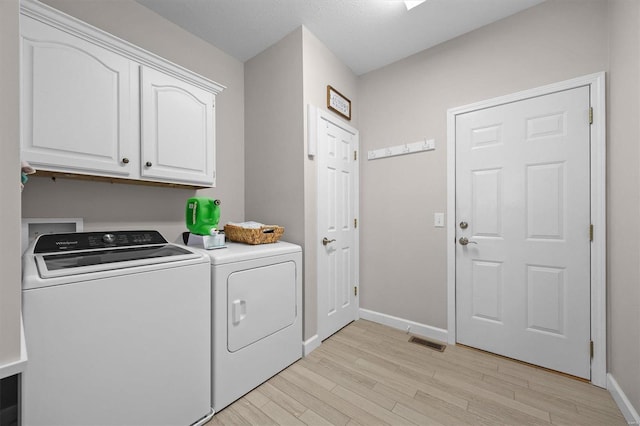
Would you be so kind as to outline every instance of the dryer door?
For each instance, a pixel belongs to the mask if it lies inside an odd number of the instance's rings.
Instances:
[[[297,314],[296,297],[296,264],[292,261],[235,272],[229,275],[227,285],[228,294],[227,305],[227,347],[230,352],[235,352],[291,325],[295,322]]]

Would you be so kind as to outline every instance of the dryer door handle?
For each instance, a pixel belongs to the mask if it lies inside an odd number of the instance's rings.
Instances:
[[[239,324],[246,316],[246,301],[238,299],[232,302],[232,321],[234,325]]]

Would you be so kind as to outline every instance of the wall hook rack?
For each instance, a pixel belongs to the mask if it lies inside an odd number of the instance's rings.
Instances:
[[[371,160],[389,157],[409,154],[426,151],[435,150],[435,140],[431,139],[427,140],[426,137],[424,140],[416,142],[391,147],[368,151],[368,160]]]

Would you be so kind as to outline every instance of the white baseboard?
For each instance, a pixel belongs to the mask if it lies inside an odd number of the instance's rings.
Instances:
[[[18,374],[22,373],[25,369],[28,362],[23,322],[21,317],[21,339],[20,358],[10,363],[4,364],[0,364],[0,379],[2,379]]]
[[[609,372],[607,375],[607,388],[612,396],[618,407],[621,411],[629,425],[640,425],[640,416],[614,378]]]
[[[360,318],[381,324],[427,338],[447,343],[448,334],[447,330],[423,324],[385,314],[360,308],[359,310]]]
[[[314,350],[320,346],[322,342],[320,340],[317,334],[303,342],[302,349],[302,356],[304,357],[308,355]]]
[[[191,426],[203,426],[206,424],[213,418],[214,414],[214,410],[212,409],[211,409],[208,415],[198,421]]]

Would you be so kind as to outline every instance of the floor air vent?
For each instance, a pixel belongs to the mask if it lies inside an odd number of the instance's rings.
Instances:
[[[442,352],[446,349],[446,345],[419,338],[414,336],[413,336],[409,338],[409,342],[415,343],[424,346],[428,347],[428,348]]]

